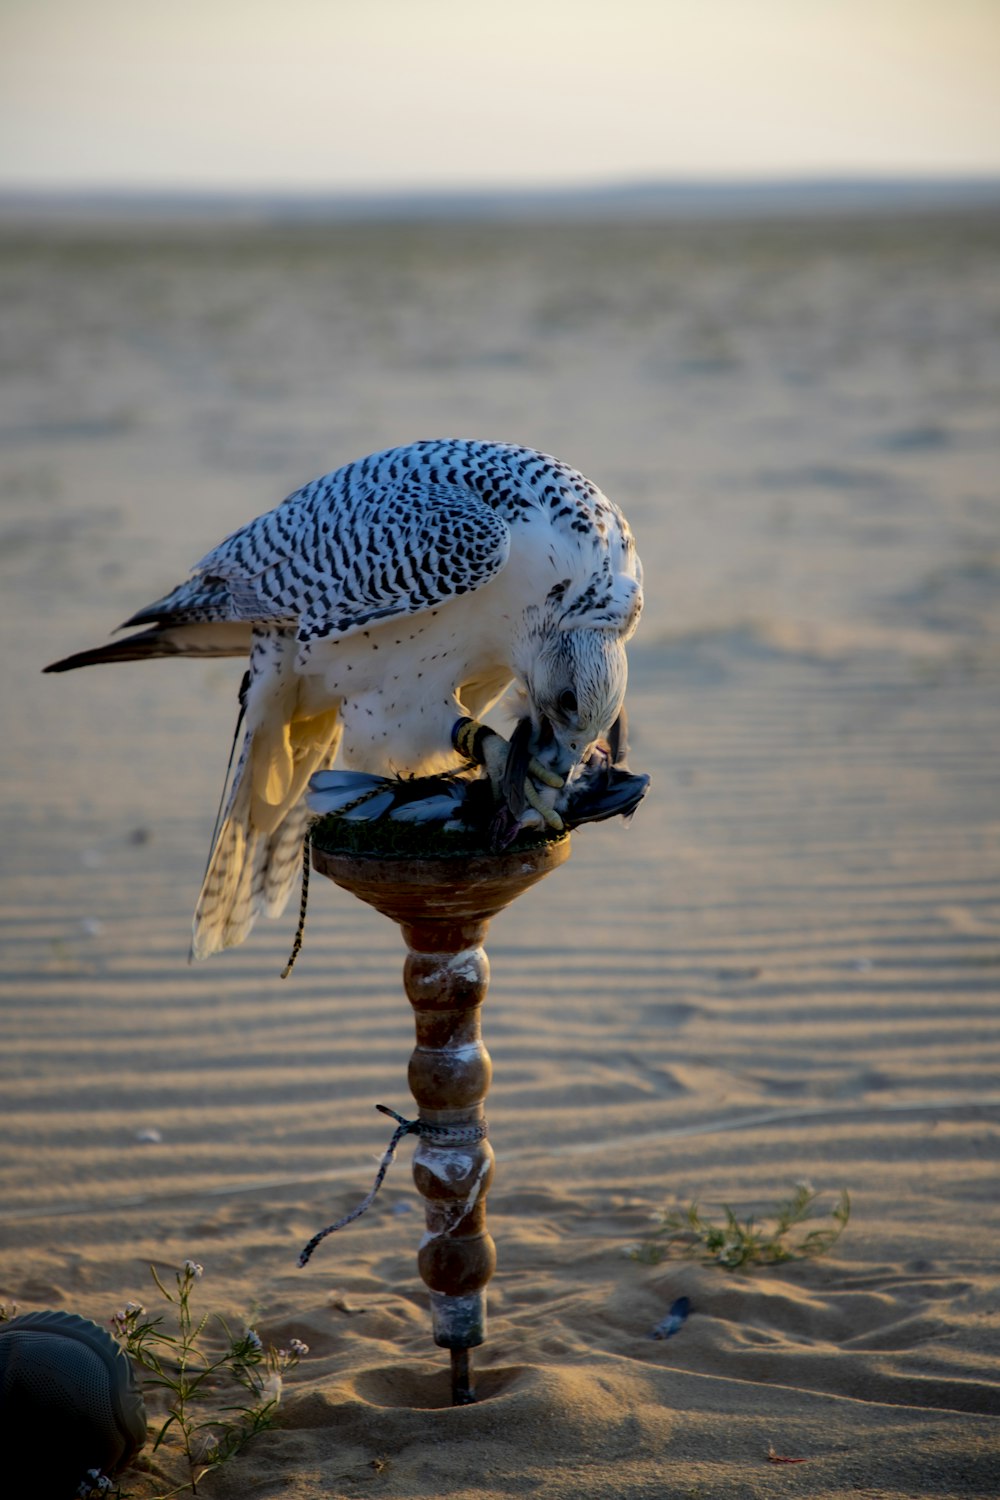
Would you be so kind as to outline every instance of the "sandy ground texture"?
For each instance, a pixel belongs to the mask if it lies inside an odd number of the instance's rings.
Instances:
[[[1000,223],[943,217],[910,221],[646,227],[222,228],[8,231],[0,239],[5,345],[0,383],[3,728],[0,1196],[0,1298],[106,1318],[129,1297],[150,1302],[148,1265],[205,1264],[198,1302],[312,1351],[287,1383],[280,1424],[204,1485],[206,1497],[745,1498],[995,1496],[1000,1492],[1000,1075],[1000,525]],[[295,912],[223,958],[188,967],[188,932],[234,721],[239,664],[154,663],[42,678],[45,662],[91,643],[177,581],[212,543],[313,475],[392,442],[449,434],[517,439],[567,457],[616,498],[634,523],[646,569],[649,606],[632,654],[633,761],[654,783],[634,822],[581,830],[570,863],[494,922],[485,1031],[496,1069],[488,1107],[498,1173],[488,1206],[499,1253],[476,1407],[450,1409],[415,1260],[421,1225],[405,1144],[375,1207],[297,1270],[299,1245],[366,1192],[388,1133],[376,1101],[406,1111],[412,1020],[400,986],[402,943],[390,924],[317,879],[302,958],[283,983]],[[741,1274],[678,1257],[645,1266],[627,1257],[662,1210],[691,1202],[758,1214],[802,1179],[854,1201],[849,1230],[826,1258]],[[142,1500],[166,1487],[153,1459],[124,1486]],[[691,1315],[668,1341],[649,1335],[680,1295]]]

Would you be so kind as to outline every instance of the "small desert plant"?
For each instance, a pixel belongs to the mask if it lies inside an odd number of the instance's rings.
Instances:
[[[86,1474],[77,1489],[75,1500],[121,1500],[122,1492],[112,1479],[95,1469],[91,1469]]]
[[[166,1416],[152,1441],[154,1454],[169,1440],[167,1452],[181,1471],[155,1500],[166,1500],[187,1490],[196,1495],[200,1479],[238,1452],[252,1437],[272,1424],[281,1397],[282,1377],[309,1349],[299,1339],[291,1339],[288,1348],[266,1348],[252,1326],[235,1335],[219,1314],[196,1317],[191,1306],[193,1288],[203,1275],[203,1267],[189,1259],[175,1274],[175,1288],[167,1287],[154,1266],[150,1271],[159,1293],[175,1308],[176,1331],[168,1330],[161,1316],[150,1316],[142,1305],[131,1301],[110,1319],[113,1332],[132,1360],[145,1372],[144,1390],[158,1389],[166,1393]]]
[[[715,1222],[703,1216],[697,1200],[686,1209],[665,1211],[651,1238],[628,1251],[632,1258],[646,1264],[657,1264],[674,1252],[698,1258],[731,1271],[753,1265],[771,1265],[820,1256],[830,1249],[846,1228],[850,1217],[850,1197],[843,1189],[831,1213],[833,1224],[794,1236],[792,1232],[803,1224],[819,1194],[809,1183],[797,1182],[790,1197],[782,1201],[761,1220],[752,1216],[741,1220],[729,1205],[722,1205],[724,1219]]]

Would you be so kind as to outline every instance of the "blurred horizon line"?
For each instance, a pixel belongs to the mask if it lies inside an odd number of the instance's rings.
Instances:
[[[123,222],[188,218],[207,221],[265,220],[293,224],[453,218],[472,221],[589,219],[647,221],[672,218],[806,216],[853,213],[868,215],[1000,208],[1000,173],[845,172],[764,174],[751,176],[674,176],[606,181],[591,184],[515,185],[503,187],[432,186],[370,189],[181,186],[0,186],[0,222],[40,220],[55,223],[96,216]]]

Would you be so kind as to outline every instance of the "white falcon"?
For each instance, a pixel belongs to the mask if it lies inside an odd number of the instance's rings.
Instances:
[[[246,728],[241,755],[195,913],[193,953],[200,958],[243,941],[259,912],[280,916],[296,876],[309,813],[303,798],[310,778],[334,764],[387,776],[427,776],[483,763],[499,796],[508,744],[477,721],[515,680],[547,763],[531,760],[526,798],[549,823],[560,821],[539,783],[558,784],[582,765],[620,717],[626,685],[626,643],[636,627],[642,603],[641,566],[622,512],[580,473],[557,459],[518,445],[438,439],[382,451],[316,479],[212,549],[185,583],[125,622],[144,629],[118,642],[70,656],[44,669],[55,673],[90,664],[162,656],[250,656],[240,700]]]

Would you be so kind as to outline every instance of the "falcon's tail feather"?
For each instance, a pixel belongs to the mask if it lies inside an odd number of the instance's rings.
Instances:
[[[73,654],[48,665],[42,670],[46,673],[60,673],[91,665],[172,656],[246,656],[250,643],[250,625],[245,622],[199,622],[176,625],[160,625],[108,644]]]
[[[191,957],[200,959],[243,942],[261,912],[273,918],[282,915],[301,865],[302,842],[311,816],[302,796],[313,772],[331,768],[336,757],[342,732],[336,709],[310,719],[295,719],[274,729],[266,725],[247,731],[224,818],[213,845],[194,918]]]

